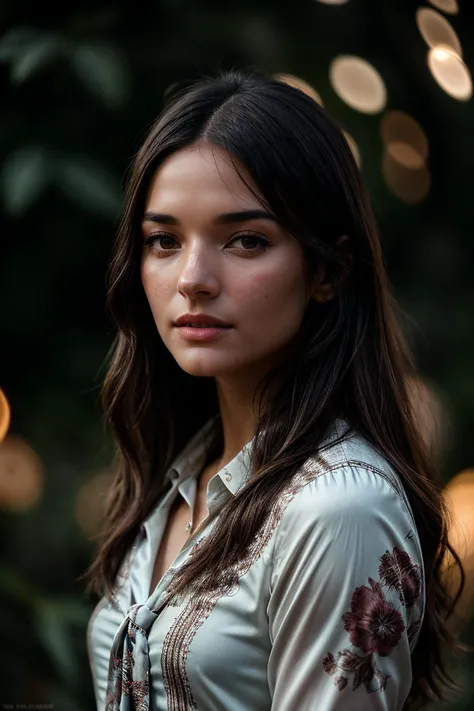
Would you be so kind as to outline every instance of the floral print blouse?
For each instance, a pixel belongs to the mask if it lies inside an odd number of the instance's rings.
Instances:
[[[212,528],[226,500],[237,493],[249,476],[249,454],[254,440],[208,482],[209,523],[192,535],[150,597],[149,591],[154,562],[172,504],[179,492],[193,508],[197,478],[205,462],[205,447],[217,423],[217,414],[192,438],[166,474],[171,489],[146,520],[118,578],[115,600],[101,599],[88,624],[88,647],[98,711],[401,711],[412,684],[411,653],[417,641],[425,606],[423,561],[416,526],[401,481],[382,456],[360,436],[351,432],[340,442],[334,442],[348,429],[342,421],[337,421],[320,456],[309,459],[272,510],[244,560],[235,568],[216,572],[216,591],[204,595],[168,600],[166,588],[173,570],[182,565]]]

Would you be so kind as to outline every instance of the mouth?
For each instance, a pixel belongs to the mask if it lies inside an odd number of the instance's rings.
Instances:
[[[181,337],[186,340],[196,342],[202,341],[206,342],[215,340],[223,337],[226,332],[233,330],[232,326],[217,324],[181,324],[176,327],[179,329]]]
[[[181,324],[177,325],[177,328],[186,328],[207,329],[228,329],[232,328],[232,326],[217,324],[194,324],[188,323],[186,324]]]

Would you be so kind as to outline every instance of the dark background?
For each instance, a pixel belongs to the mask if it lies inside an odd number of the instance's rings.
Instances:
[[[415,23],[415,9],[432,5],[398,0],[352,0],[340,6],[311,0],[249,0],[227,4],[198,0],[44,3],[3,0],[0,10],[0,313],[0,384],[11,406],[11,425],[0,453],[0,704],[52,704],[59,711],[84,711],[95,708],[84,634],[93,604],[76,580],[90,560],[104,490],[110,480],[111,441],[102,424],[98,398],[105,358],[114,333],[105,313],[105,271],[118,220],[124,174],[147,129],[163,105],[164,92],[176,81],[233,67],[255,67],[271,73],[291,73],[309,82],[320,94],[325,106],[358,144],[362,170],[379,221],[388,271],[398,300],[408,317],[405,326],[424,378],[443,413],[438,449],[444,482],[474,465],[474,281],[473,100],[459,101],[442,91],[426,65],[428,48]],[[380,120],[390,110],[405,111],[418,121],[428,137],[431,187],[424,200],[411,202],[398,198],[383,177]],[[336,56],[354,54],[376,66],[389,94],[386,107],[374,115],[356,111],[339,98],[329,79],[329,66]],[[459,0],[459,14],[446,16],[458,34],[467,67],[474,70],[474,32],[468,0]],[[466,690],[462,700],[448,704],[450,711],[470,710],[474,704],[473,659],[468,655],[454,665]],[[469,616],[463,621],[465,641],[474,642]]]

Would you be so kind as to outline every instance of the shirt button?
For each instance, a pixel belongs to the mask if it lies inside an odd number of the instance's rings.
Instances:
[[[230,482],[232,478],[232,475],[226,470],[225,469],[226,473],[225,478],[227,482]]]

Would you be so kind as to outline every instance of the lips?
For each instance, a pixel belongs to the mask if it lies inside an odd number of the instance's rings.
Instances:
[[[174,323],[175,326],[180,327],[185,326],[189,327],[210,328],[232,328],[231,324],[227,323],[216,316],[202,313],[185,313],[178,317]]]
[[[217,328],[228,329],[232,327],[230,326],[226,326],[213,323],[209,324],[200,324],[185,323],[177,325],[180,328],[184,327],[201,328]]]

